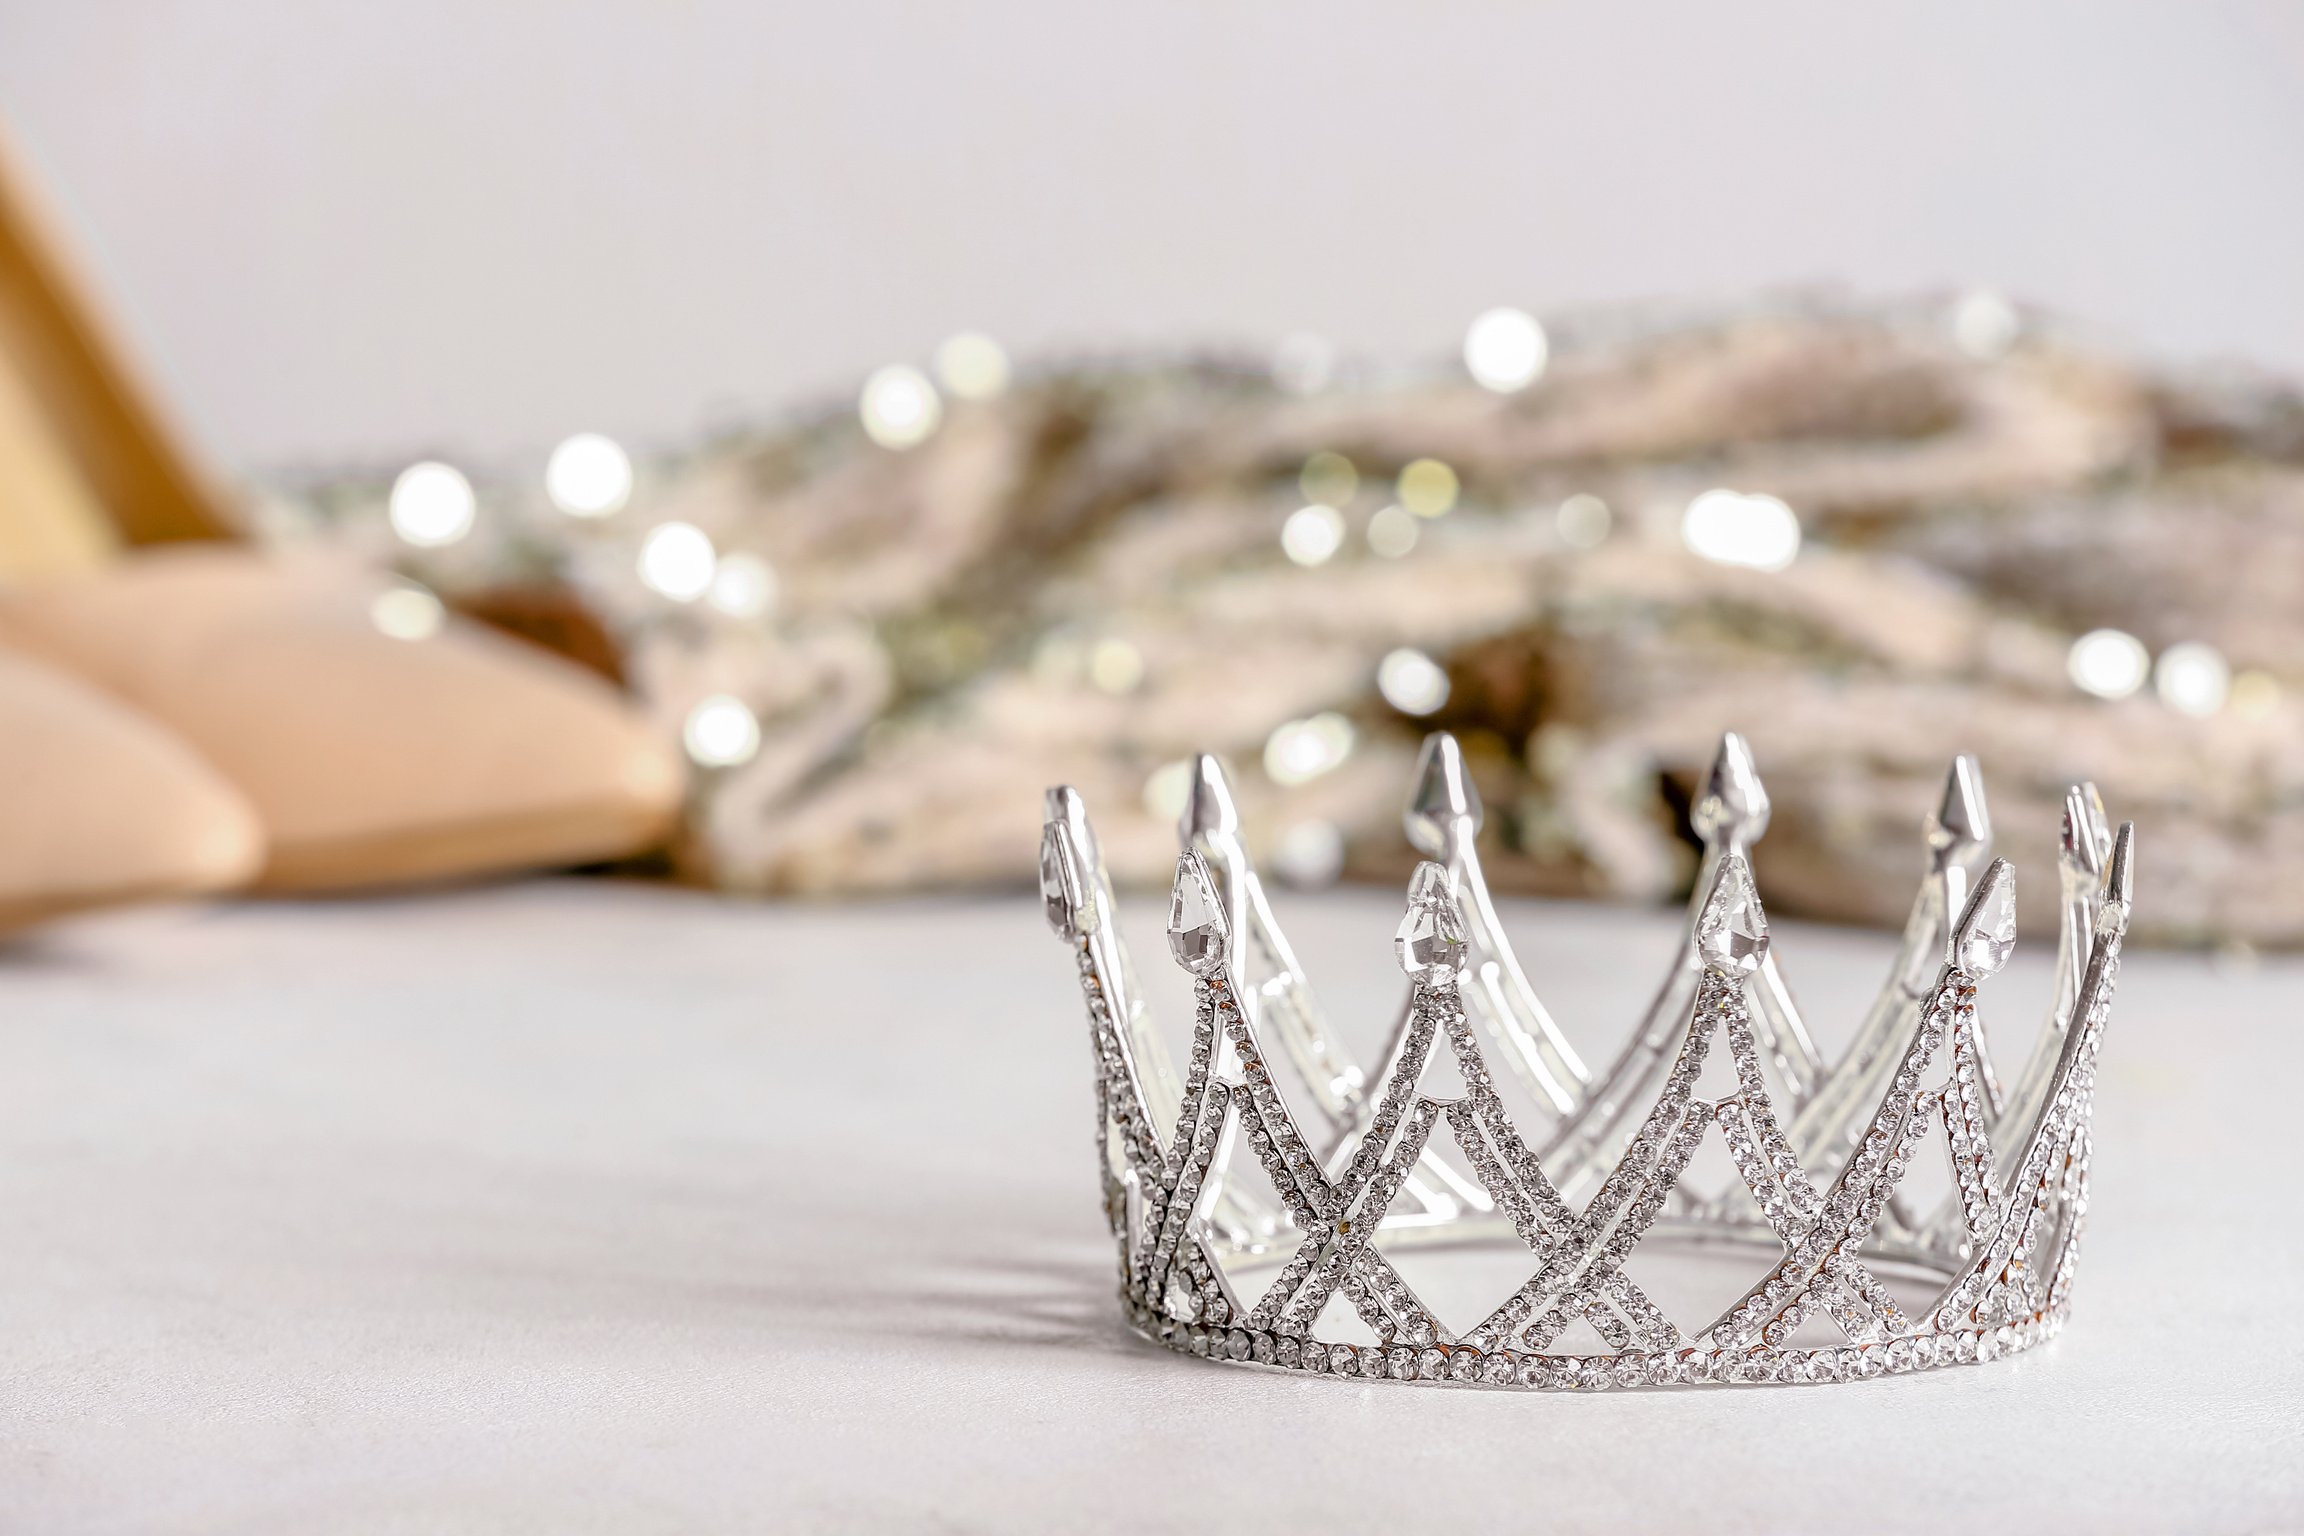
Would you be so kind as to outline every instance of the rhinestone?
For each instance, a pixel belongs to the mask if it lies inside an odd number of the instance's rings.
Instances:
[[[1233,1360],[1248,1360],[1252,1352],[1252,1342],[1246,1330],[1234,1328],[1225,1336],[1225,1353]]]
[[[1255,1362],[1268,1365],[1276,1363],[1278,1358],[1273,1338],[1270,1334],[1259,1331],[1250,1336],[1251,1352]]]
[[[1447,869],[1436,863],[1427,861],[1419,864],[1410,883],[1407,912],[1396,930],[1394,945],[1396,958],[1404,972],[1412,978],[1447,978],[1461,973],[1469,962],[1469,949]]]
[[[2016,914],[2013,870],[2005,860],[1997,860],[1986,874],[1951,940],[1951,964],[1977,978],[1998,973],[2012,953],[2016,942]]]
[[[1437,1347],[1427,1347],[1416,1355],[1416,1376],[1426,1380],[1445,1380],[1449,1373],[1447,1355]]]
[[[1187,852],[1179,856],[1173,888],[1168,931],[1171,950],[1178,963],[1191,974],[1206,979],[1219,974],[1228,956],[1229,922],[1205,864],[1197,853]]]
[[[1769,942],[1766,918],[1750,876],[1749,866],[1740,854],[1723,858],[1713,891],[1707,899],[1696,926],[1697,945],[1705,962],[1734,976],[1748,975],[1758,970],[1766,957]]]

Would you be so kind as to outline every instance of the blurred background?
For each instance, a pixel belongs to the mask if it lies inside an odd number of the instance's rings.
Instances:
[[[2005,851],[2044,862],[2067,782],[2088,777],[2149,842],[2145,937],[2239,953],[2304,937],[2304,904],[2274,874],[2304,843],[2304,403],[2304,206],[2283,195],[2304,130],[2304,18],[2282,6],[1491,7],[1188,6],[1150,17],[1029,7],[243,4],[0,6],[0,126],[9,143],[0,285],[0,922],[185,891],[360,889],[580,864],[782,895],[1018,886],[1031,877],[1042,784],[1080,783],[1124,877],[1164,882],[1187,752],[1226,754],[1264,861],[1302,885],[1404,874],[1398,812],[1419,735],[1456,730],[1488,800],[1493,875],[1517,889],[1662,901],[1692,876],[1685,807],[1722,730],[1747,734],[1778,806],[1759,874],[1773,907],[1852,922],[1897,921],[1950,755],[1980,754]]]

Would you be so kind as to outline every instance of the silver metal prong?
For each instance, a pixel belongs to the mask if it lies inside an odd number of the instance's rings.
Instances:
[[[1192,757],[1187,795],[1177,826],[1181,845],[1190,849],[1204,839],[1237,837],[1242,823],[1222,761],[1210,753],[1198,753]]]
[[[2124,934],[2132,905],[2134,822],[2122,823],[2114,840],[2106,876],[2104,897],[2098,920],[2100,930],[2111,934]]]
[[[2101,800],[2092,784],[2082,783],[2068,787],[2064,801],[2059,840],[2059,860],[2066,866],[2091,878],[2091,882],[2100,881],[2111,844],[2110,831]]]
[[[1445,862],[1452,859],[1457,841],[1467,842],[1479,831],[1484,815],[1482,802],[1466,771],[1461,745],[1450,732],[1433,732],[1424,738],[1418,760],[1415,785],[1402,818],[1408,842],[1421,854]]]
[[[1771,809],[1770,800],[1758,774],[1749,745],[1738,732],[1724,733],[1712,764],[1690,814],[1691,827],[1707,846],[1739,850],[1758,840],[1767,830]]]
[[[1973,755],[1961,754],[1953,760],[1939,806],[1927,822],[1926,839],[1938,870],[1966,864],[1991,846],[1992,832],[1978,761]]]

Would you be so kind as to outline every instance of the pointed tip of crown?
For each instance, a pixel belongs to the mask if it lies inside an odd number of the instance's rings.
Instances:
[[[1201,837],[1238,834],[1241,823],[1226,771],[1220,759],[1210,753],[1197,753],[1192,758],[1186,798],[1178,823],[1179,840],[1188,848]]]
[[[2110,933],[2124,933],[2132,906],[2134,822],[2123,822],[2114,840],[2105,877],[2105,892],[2099,922]]]
[[[1947,960],[1955,967],[1979,978],[2000,971],[2013,951],[2016,940],[2015,883],[2013,866],[2006,858],[1994,859],[1979,879],[1948,937]]]
[[[1712,887],[1699,914],[1693,935],[1699,954],[1706,963],[1738,976],[1755,973],[1766,959],[1770,941],[1767,920],[1746,858],[1733,852],[1722,858]]]
[[[1927,830],[1929,846],[1942,858],[1954,862],[1988,849],[1993,838],[1979,764],[1973,755],[1962,754],[1955,758],[1948,772],[1940,804],[1929,820]]]
[[[1772,805],[1759,776],[1748,743],[1738,732],[1725,732],[1691,813],[1692,828],[1707,844],[1737,846],[1757,840],[1766,830]]]
[[[2093,783],[2086,781],[2067,787],[2060,829],[2059,852],[2061,860],[2067,867],[2090,876],[2101,877],[2112,848],[2112,831],[2101,797]]]
[[[1453,735],[1445,731],[1428,734],[1421,747],[1413,786],[1403,820],[1407,837],[1419,852],[1438,858],[1448,858],[1456,824],[1467,820],[1476,834],[1483,816],[1483,805],[1466,769],[1461,746]]]

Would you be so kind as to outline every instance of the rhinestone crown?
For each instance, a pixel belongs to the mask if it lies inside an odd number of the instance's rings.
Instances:
[[[1992,1359],[2052,1337],[2066,1318],[2085,1208],[2095,1064],[2131,900],[2133,825],[2112,830],[2091,784],[2065,797],[2055,1001],[2030,1057],[2011,1079],[1996,1072],[1975,1007],[1979,981],[2002,968],[2015,942],[2012,869],[1989,856],[1990,830],[1974,760],[1959,758],[1926,833],[1927,870],[1887,981],[1845,1052],[1829,1063],[1813,1044],[1779,966],[1747,860],[1770,809],[1742,738],[1727,736],[1690,818],[1704,849],[1687,940],[1631,1039],[1605,1071],[1591,1071],[1548,1014],[1499,926],[1474,845],[1482,810],[1453,738],[1427,739],[1404,824],[1420,854],[1394,947],[1411,992],[1372,1077],[1328,1026],[1248,858],[1222,767],[1207,755],[1195,761],[1171,908],[1169,947],[1197,994],[1193,1037],[1180,1075],[1154,1031],[1114,920],[1113,892],[1078,793],[1050,790],[1040,866],[1049,925],[1075,949],[1094,1043],[1098,1161],[1128,1322],[1153,1342],[1213,1359],[1321,1374],[1553,1389],[1836,1381]],[[1632,1278],[1661,1250],[1725,1271],[1735,1285],[1689,1310]],[[1451,1287],[1469,1301],[1450,1326],[1428,1301]],[[1938,1146],[1935,1188],[1912,1165]]]

